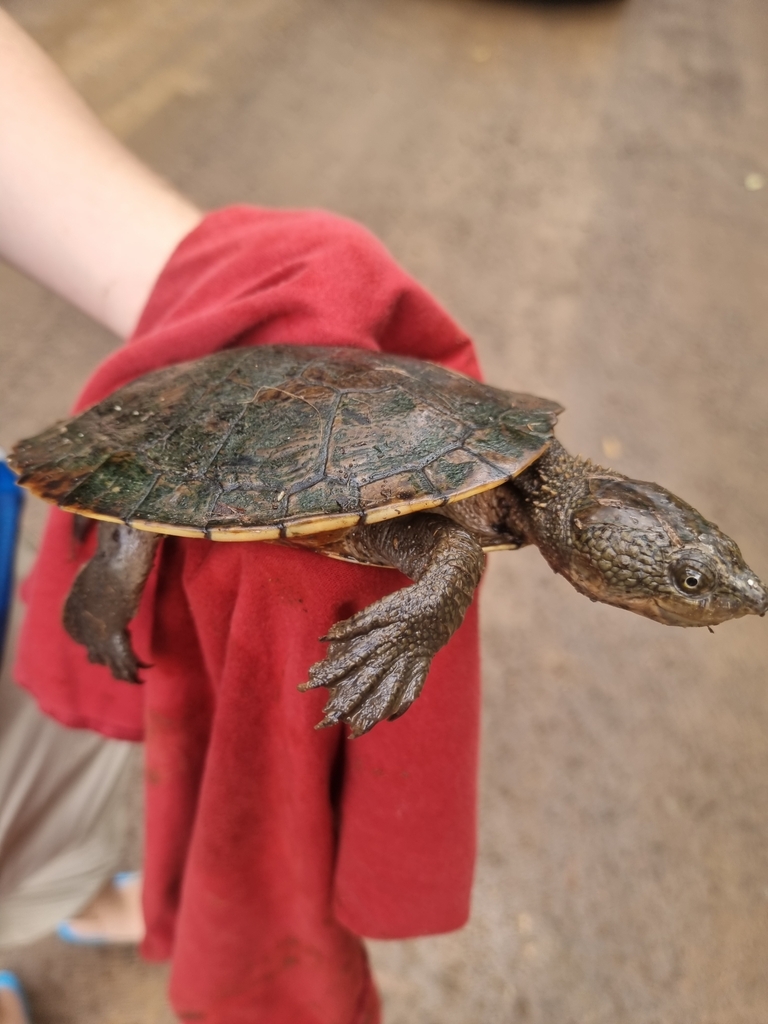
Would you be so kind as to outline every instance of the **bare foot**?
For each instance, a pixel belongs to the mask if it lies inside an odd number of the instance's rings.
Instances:
[[[0,1024],[29,1024],[29,1020],[25,1013],[24,1008],[18,995],[10,989],[4,988],[0,988]]]
[[[141,904],[142,888],[141,874],[118,875],[107,883],[78,915],[66,922],[66,930],[74,941],[137,944],[144,938],[145,928]]]

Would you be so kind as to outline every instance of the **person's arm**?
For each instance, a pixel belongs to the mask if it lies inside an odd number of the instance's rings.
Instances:
[[[138,161],[108,133],[43,52],[0,9],[0,255],[121,336],[126,336],[134,327],[156,279],[178,242],[201,221],[202,213]]]

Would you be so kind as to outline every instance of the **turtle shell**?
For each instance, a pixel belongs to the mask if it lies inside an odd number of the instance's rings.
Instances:
[[[298,537],[378,521],[455,501],[496,486],[520,472],[546,450],[560,406],[544,399],[498,390],[431,363],[358,349],[299,346],[261,346],[229,350],[152,372],[128,384],[83,413],[16,445],[10,460],[26,488],[71,512],[165,534],[242,541]]]

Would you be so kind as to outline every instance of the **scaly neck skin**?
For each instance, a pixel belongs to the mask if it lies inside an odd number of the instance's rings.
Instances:
[[[552,568],[564,575],[578,588],[579,584],[569,571],[573,550],[570,520],[572,510],[589,489],[590,480],[597,478],[624,479],[621,475],[598,466],[588,460],[570,455],[557,441],[553,441],[547,451],[527,469],[506,484],[441,508],[439,512],[466,527],[488,551],[498,546],[521,547],[530,544],[537,546]]]
[[[568,565],[570,558],[570,513],[577,501],[587,491],[590,479],[597,477],[624,479],[621,475],[605,469],[581,457],[570,455],[557,441],[553,441],[545,453],[530,467],[508,484],[517,498],[510,510],[507,520],[509,531],[524,536],[526,542],[536,545],[552,568],[569,578]]]

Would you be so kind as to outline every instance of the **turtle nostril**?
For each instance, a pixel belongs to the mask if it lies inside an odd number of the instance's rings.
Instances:
[[[751,575],[746,578],[747,594],[746,593],[748,604],[752,606],[753,613],[763,617],[768,611],[768,591],[763,583],[756,577]]]

